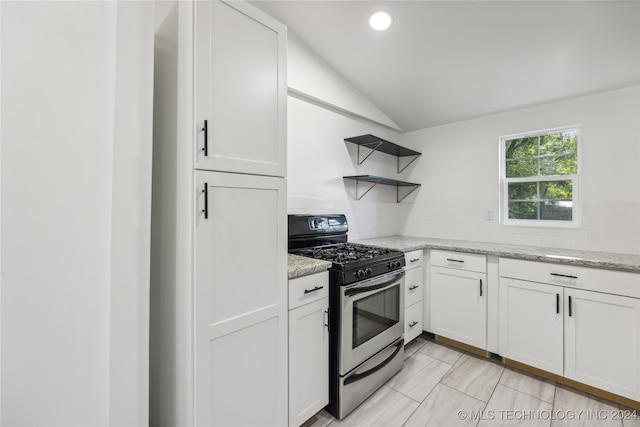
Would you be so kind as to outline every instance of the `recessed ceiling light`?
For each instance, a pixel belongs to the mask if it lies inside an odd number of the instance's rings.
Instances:
[[[374,13],[371,17],[369,21],[370,26],[374,29],[378,31],[385,30],[390,27],[393,21],[391,16],[386,12],[381,11]]]

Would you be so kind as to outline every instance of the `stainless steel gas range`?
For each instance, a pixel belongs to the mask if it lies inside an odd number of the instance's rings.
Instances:
[[[345,215],[289,215],[289,253],[333,262],[329,272],[329,327],[330,333],[329,356],[329,400],[328,411],[337,418],[343,418],[401,369],[404,357],[404,257],[403,252],[349,243],[347,239],[348,224]]]

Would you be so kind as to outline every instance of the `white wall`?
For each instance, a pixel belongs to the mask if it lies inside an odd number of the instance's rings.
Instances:
[[[398,234],[576,249],[640,254],[640,88],[634,87],[499,114],[403,134],[377,120],[377,108],[366,111],[367,100],[305,46],[294,38],[290,40],[289,77],[289,122],[288,127],[289,213],[348,213],[352,239]],[[581,180],[582,226],[578,229],[562,229],[504,226],[499,225],[499,136],[576,124],[582,125]],[[422,152],[422,156],[401,174],[395,172],[395,157],[376,153],[361,165],[357,165],[355,145],[343,142],[344,137],[370,133]],[[423,184],[400,204],[395,203],[395,189],[377,186],[359,202],[354,200],[354,187],[341,176],[359,174],[378,175]],[[484,220],[486,209],[493,210],[495,220]]]
[[[335,110],[349,113],[399,131],[399,127],[339,74],[327,64],[291,32],[289,32],[288,43],[288,65],[287,74],[289,91],[322,103]]]
[[[344,141],[345,138],[366,134],[371,134],[395,142],[399,140],[397,126],[374,105],[300,41],[290,31],[288,58],[288,210],[290,214],[345,213],[350,225],[349,238],[354,239],[396,234],[397,228],[396,187],[378,185],[360,200],[355,200],[355,186],[353,182],[342,180],[343,176],[368,174],[403,180],[407,173],[397,174],[396,167],[397,157],[375,152],[361,165],[357,164],[357,146]],[[365,183],[360,185],[359,194],[366,190],[370,184]]]
[[[1,158],[2,232],[1,371],[2,425],[144,425],[147,419],[148,270],[150,205],[151,90],[153,35],[153,7],[151,3],[81,2],[1,2],[2,9]]]
[[[110,345],[109,426],[147,425],[149,401],[149,354],[150,240],[153,89],[154,4],[147,1],[118,2],[116,38],[116,58],[115,107],[112,173],[111,236]]]
[[[344,138],[370,133],[392,141],[397,141],[398,137],[397,133],[381,126],[343,114],[289,95],[288,102],[288,210],[290,214],[346,213],[350,228],[349,238],[353,239],[395,234],[397,225],[397,209],[395,187],[381,186],[374,188],[359,201],[355,200],[355,188],[352,182],[344,181],[342,176],[370,174],[399,179],[403,179],[403,175],[396,174],[396,157],[381,153],[375,153],[362,164],[357,166],[357,145],[345,142]]]
[[[410,180],[423,184],[413,204],[400,204],[398,231],[403,234],[457,239],[640,254],[640,87],[632,87],[603,93],[402,134],[400,139],[402,144],[423,152],[422,158],[410,174]],[[503,226],[498,224],[499,196],[499,136],[575,124],[582,124],[581,146],[581,168],[582,227],[578,229],[561,229]],[[493,209],[496,218],[492,221],[484,220],[484,209]]]

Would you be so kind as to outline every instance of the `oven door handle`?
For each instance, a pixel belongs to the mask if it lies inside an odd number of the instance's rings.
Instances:
[[[364,372],[358,374],[354,374],[348,377],[344,381],[344,386],[354,382],[358,381],[375,373],[383,368],[395,358],[402,348],[404,344],[404,339],[402,339],[395,344],[394,344],[397,348],[388,358],[378,365]]]
[[[351,296],[367,292],[378,290],[388,286],[394,283],[406,273],[403,271],[395,275],[392,279],[390,279],[378,284],[358,287],[358,286],[346,289],[344,294],[347,296]]]

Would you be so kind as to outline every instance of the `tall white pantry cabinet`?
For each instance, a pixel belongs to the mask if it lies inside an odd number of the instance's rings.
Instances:
[[[156,33],[155,60],[151,323],[150,424],[159,426],[218,425],[287,425],[287,331],[286,112],[286,27],[245,2],[206,1],[176,2]]]

